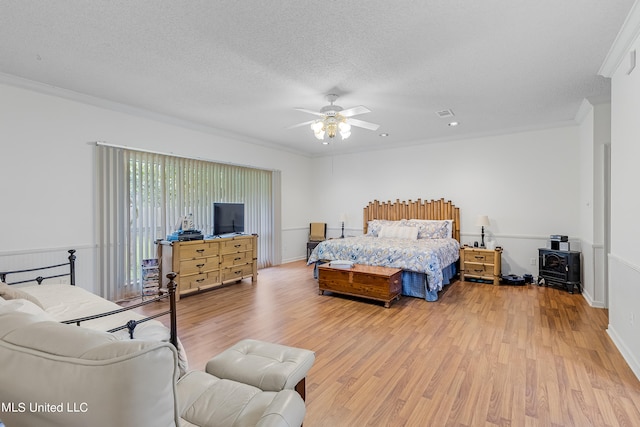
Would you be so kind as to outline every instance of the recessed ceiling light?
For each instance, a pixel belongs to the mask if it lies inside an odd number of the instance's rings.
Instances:
[[[448,126],[453,127],[458,126],[459,124],[459,122],[455,121],[453,122],[448,123]]]
[[[386,137],[390,135],[387,133],[380,133],[379,136],[382,137]]]

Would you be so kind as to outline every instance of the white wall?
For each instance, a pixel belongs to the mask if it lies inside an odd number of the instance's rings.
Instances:
[[[586,99],[581,107],[579,130],[580,134],[580,209],[579,214],[582,260],[584,265],[582,276],[583,295],[592,306],[601,307],[607,307],[607,289],[605,241],[605,198],[607,194],[605,190],[605,145],[609,144],[611,137],[611,105],[608,103],[591,105]]]
[[[612,79],[611,118],[611,251],[609,255],[609,334],[637,376],[640,377],[640,250],[637,240],[640,235],[640,223],[637,218],[640,211],[640,198],[638,194],[640,180],[637,170],[637,165],[640,158],[640,145],[638,141],[640,130],[640,67],[631,70],[630,52],[640,50],[640,7],[637,1],[613,46],[601,72]]]
[[[503,247],[503,273],[521,274],[529,272],[537,276],[537,248],[546,246],[549,234],[565,234],[570,236],[573,248],[580,250],[580,225],[578,219],[580,196],[579,155],[579,126],[564,127],[496,136],[432,143],[394,149],[347,155],[337,155],[313,160],[314,220],[327,222],[337,232],[339,214],[344,211],[348,216],[346,227],[351,234],[360,234],[362,230],[362,209],[371,200],[425,200],[444,197],[460,207],[462,243],[480,240],[480,229],[475,226],[476,216],[483,214],[489,215],[491,225],[486,230],[490,237]]]
[[[31,266],[25,252],[58,252],[64,257],[68,248],[79,249],[78,263],[88,275],[92,271],[95,243],[94,230],[93,175],[93,147],[89,141],[105,141],[112,144],[281,171],[282,185],[282,213],[283,241],[288,241],[287,232],[308,221],[311,197],[307,184],[310,180],[310,158],[185,127],[72,100],[6,84],[0,84],[0,133],[2,140],[0,147],[0,187],[2,198],[0,221],[3,231],[0,240],[0,269],[22,268],[21,262]],[[85,276],[84,281],[93,280]]]

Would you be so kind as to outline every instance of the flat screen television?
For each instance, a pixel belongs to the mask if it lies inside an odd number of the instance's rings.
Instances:
[[[225,203],[215,202],[213,205],[213,235],[220,235],[234,233],[244,233],[244,203]]]

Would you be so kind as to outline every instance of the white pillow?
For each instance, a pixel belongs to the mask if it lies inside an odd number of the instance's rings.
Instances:
[[[367,234],[372,235],[375,237],[379,237],[379,233],[382,227],[387,226],[397,226],[401,225],[401,221],[387,220],[368,220]]]
[[[28,300],[38,306],[42,307],[40,303],[37,299],[26,292],[15,286],[11,286],[3,282],[0,282],[0,297],[6,300],[21,299]]]
[[[413,226],[419,228],[418,238],[422,239],[426,238],[431,239],[439,239],[452,238],[453,232],[453,220],[432,220],[411,219],[407,220],[401,220],[401,226]]]
[[[402,239],[417,240],[418,236],[418,227],[390,226],[383,226],[380,231],[378,235],[380,237],[398,238]]]
[[[47,313],[40,307],[32,302],[28,300],[22,299],[17,299],[5,300],[3,299],[0,303],[0,314],[12,312],[22,312],[30,314],[37,316],[39,320],[44,321],[56,321],[52,316]]]

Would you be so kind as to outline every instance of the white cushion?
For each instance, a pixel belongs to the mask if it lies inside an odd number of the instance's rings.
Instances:
[[[22,299],[17,299],[5,300],[0,297],[0,314],[12,312],[21,312],[30,314],[37,316],[38,320],[43,321],[55,321],[55,319],[47,313],[39,306],[28,300]]]
[[[0,297],[6,300],[19,299],[23,299],[28,300],[37,305],[41,307],[42,306],[38,299],[25,292],[19,288],[15,286],[11,286],[3,282],[0,282]]]
[[[378,236],[381,237],[398,238],[402,239],[417,240],[418,234],[418,227],[390,226],[383,226],[380,231]]]
[[[151,426],[175,426],[179,424],[176,401],[175,382],[178,376],[177,355],[174,347],[170,344],[137,340],[119,341],[111,334],[53,322],[43,322],[25,313],[13,312],[0,315],[0,365],[11,369],[0,369],[0,402],[72,403],[84,405],[85,412],[62,411],[53,413],[31,412],[2,412],[2,420],[8,425],[46,425],[51,427],[110,426],[128,427]]]

